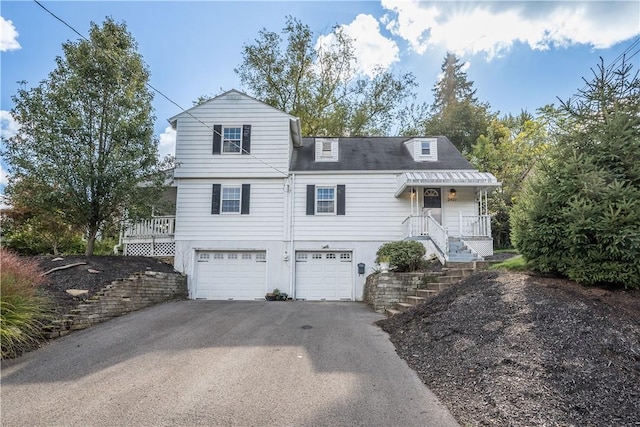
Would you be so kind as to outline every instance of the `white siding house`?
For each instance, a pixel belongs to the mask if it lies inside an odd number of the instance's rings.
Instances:
[[[298,119],[237,91],[232,90],[172,118],[170,122],[177,131],[175,181],[177,189],[175,224],[172,237],[175,245],[174,265],[176,269],[188,275],[190,298],[263,300],[265,293],[277,288],[295,298],[311,300],[362,300],[365,277],[373,271],[377,249],[385,242],[412,239],[423,242],[430,255],[437,256],[443,263],[481,258],[493,253],[489,216],[486,210],[486,192],[500,185],[492,175],[475,170],[446,137],[301,138]]]

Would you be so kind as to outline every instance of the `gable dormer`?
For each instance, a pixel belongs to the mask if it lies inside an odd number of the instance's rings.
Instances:
[[[404,143],[412,154],[415,161],[422,162],[433,162],[438,160],[437,138],[414,138]]]
[[[338,138],[315,138],[315,162],[338,162]]]

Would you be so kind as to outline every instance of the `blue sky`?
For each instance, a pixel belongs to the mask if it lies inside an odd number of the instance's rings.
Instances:
[[[637,69],[640,62],[640,1],[447,2],[382,1],[202,1],[188,2],[166,1],[118,1],[114,2],[42,1],[43,5],[83,35],[87,35],[90,21],[100,23],[108,16],[127,24],[151,73],[150,83],[182,107],[189,108],[197,97],[235,88],[245,91],[233,70],[241,63],[242,46],[255,40],[261,28],[280,32],[287,14],[297,17],[319,35],[319,43],[327,42],[333,26],[340,25],[355,39],[360,71],[366,75],[375,63],[399,72],[411,72],[417,77],[419,101],[432,102],[432,91],[447,51],[454,52],[464,61],[468,78],[473,81],[480,101],[489,103],[493,111],[516,114],[523,110],[531,112],[547,104],[567,99],[584,86],[583,77],[589,79],[601,56],[608,65],[627,49],[636,54],[631,60]],[[35,86],[55,68],[55,56],[62,54],[61,44],[80,37],[33,1],[4,1],[0,3],[0,41],[1,79],[0,120],[3,138],[10,136],[18,127],[8,112],[12,107],[11,97],[19,87],[18,81],[27,81],[27,88]],[[154,104],[156,119],[155,132],[160,141],[160,154],[173,153],[175,136],[168,128],[167,119],[181,110],[156,93]],[[6,182],[7,166],[1,162],[0,188]]]

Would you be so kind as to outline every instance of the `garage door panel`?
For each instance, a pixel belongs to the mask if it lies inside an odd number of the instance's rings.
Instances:
[[[197,257],[196,292],[196,298],[226,300],[230,299],[251,300],[264,297],[266,280],[266,252],[207,251],[198,253]]]
[[[316,252],[298,251],[296,255],[296,298],[311,300],[352,300],[352,265],[350,252]]]

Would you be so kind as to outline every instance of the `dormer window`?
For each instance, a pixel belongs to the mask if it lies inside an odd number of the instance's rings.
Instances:
[[[427,140],[422,140],[424,141],[420,141],[421,147],[421,155],[424,156],[430,156],[431,154],[431,141]]]
[[[320,162],[333,162],[338,161],[338,138],[315,138],[315,161]]]
[[[332,150],[332,146],[331,141],[323,141],[322,144],[322,151],[321,155],[324,157],[326,157],[331,156]]]
[[[416,138],[405,142],[405,144],[410,151],[413,155],[414,160],[419,162],[430,161],[438,161],[437,150],[437,138]]]

